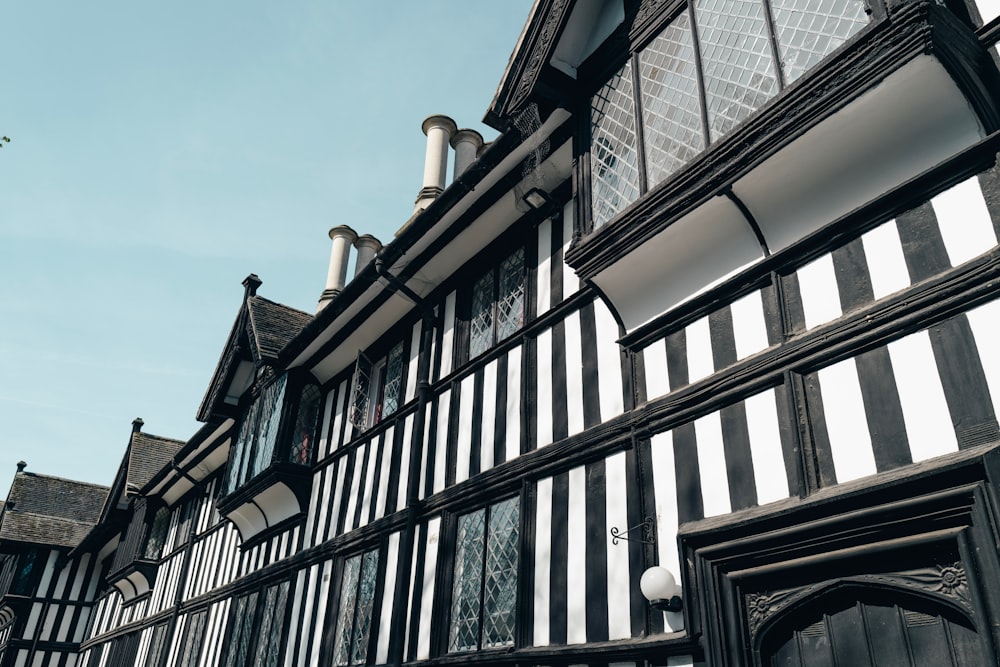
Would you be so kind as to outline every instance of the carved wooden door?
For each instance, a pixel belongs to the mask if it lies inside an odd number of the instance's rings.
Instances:
[[[988,665],[978,636],[967,617],[946,605],[914,599],[893,601],[889,590],[879,594],[865,595],[860,599],[827,599],[812,607],[799,611],[762,646],[760,664],[770,667],[865,667],[869,666],[908,667],[958,667]]]

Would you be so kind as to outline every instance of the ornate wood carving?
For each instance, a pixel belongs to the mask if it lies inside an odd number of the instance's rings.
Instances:
[[[554,0],[548,10],[546,18],[538,33],[532,48],[531,53],[518,79],[518,85],[506,106],[509,113],[519,108],[527,98],[537,81],[544,64],[548,61],[552,45],[564,22],[569,4],[569,0]]]
[[[885,584],[902,589],[914,590],[944,595],[958,604],[970,614],[974,613],[965,570],[961,562],[945,563],[893,573],[846,578],[840,581],[862,584]],[[793,604],[813,595],[831,583],[828,581],[787,590],[751,592],[744,595],[744,606],[751,638],[755,638],[763,624],[783,611]]]

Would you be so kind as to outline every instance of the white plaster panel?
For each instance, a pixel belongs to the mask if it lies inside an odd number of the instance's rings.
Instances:
[[[944,244],[953,267],[976,257],[993,248],[997,241],[990,216],[977,177],[971,177],[931,199],[931,204],[935,213]]]
[[[957,440],[944,392],[938,372],[928,332],[921,331],[888,344],[888,348],[903,414],[910,449],[913,461],[917,462],[958,450]]]
[[[871,475],[877,472],[856,366],[854,359],[847,359],[818,371],[827,429],[831,445],[831,451],[837,482],[841,483]]]
[[[895,219],[889,221],[866,233],[861,237],[872,285],[874,297],[877,300],[906,288],[911,284]]]

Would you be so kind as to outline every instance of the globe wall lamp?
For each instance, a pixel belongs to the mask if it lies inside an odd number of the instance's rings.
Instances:
[[[667,569],[661,566],[654,566],[647,569],[642,575],[640,581],[640,588],[643,595],[649,601],[650,606],[661,611],[679,612],[684,607],[680,595],[681,591],[673,574]]]

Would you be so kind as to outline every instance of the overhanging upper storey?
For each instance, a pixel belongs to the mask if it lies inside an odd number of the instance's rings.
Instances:
[[[854,210],[984,138],[1000,126],[1000,78],[988,50],[991,38],[969,20],[968,13],[927,1],[890,2],[855,0],[708,0],[565,2],[539,2],[487,117],[513,122],[525,103],[564,105],[576,114],[577,241],[566,255],[567,262],[606,294],[629,334],[635,334],[688,300],[773,255],[780,253]]]

